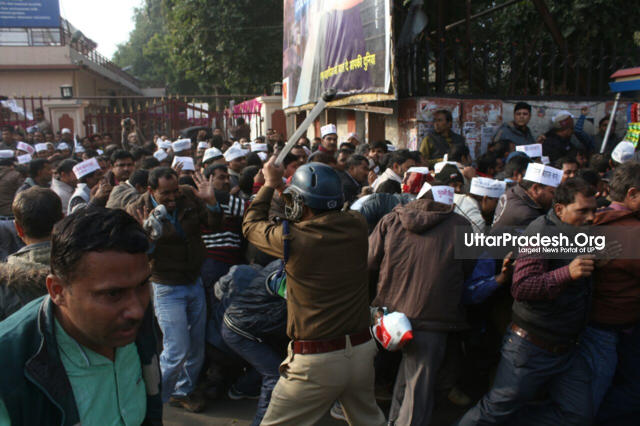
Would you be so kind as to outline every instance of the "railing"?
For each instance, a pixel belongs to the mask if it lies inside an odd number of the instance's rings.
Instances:
[[[69,46],[89,61],[99,65],[116,74],[120,77],[137,86],[141,83],[133,76],[123,70],[108,59],[96,51],[96,43],[84,36],[78,31],[65,19],[60,18],[60,28],[0,28],[0,46]]]
[[[260,121],[260,111],[240,111],[236,112],[220,107],[220,111],[215,111],[216,96],[190,97],[174,95],[166,98],[148,98],[140,96],[124,97],[100,97],[74,98],[74,100],[85,101],[83,126],[85,135],[110,133],[115,140],[119,140],[122,119],[133,118],[145,136],[150,139],[155,134],[166,134],[172,138],[177,138],[181,129],[195,126],[218,127],[227,135],[234,123],[234,118],[243,117],[248,122],[252,122],[254,117]],[[23,131],[35,124],[34,115],[35,108],[43,108],[47,114],[46,119],[58,129],[47,106],[47,101],[57,101],[62,98],[32,97],[0,97],[0,127],[10,126]],[[252,95],[236,96],[233,98],[246,99]],[[226,98],[232,95],[223,95],[219,98]]]
[[[199,99],[193,98],[189,100],[185,97],[179,97],[175,96],[171,98],[142,98],[128,99],[118,105],[113,105],[113,99],[111,105],[91,104],[85,111],[85,131],[87,135],[95,133],[110,133],[116,140],[121,133],[121,121],[126,118],[133,118],[145,136],[149,139],[155,134],[165,134],[174,139],[178,137],[180,130],[195,126],[216,127],[221,129],[226,136],[233,125],[234,118],[241,116],[255,115],[260,113],[232,113],[228,108],[221,111],[215,111],[210,99]]]
[[[570,46],[561,50],[555,45],[534,40],[522,43],[497,41],[468,45],[459,39],[449,40],[427,39],[398,51],[396,57],[398,72],[398,91],[400,97],[458,95],[502,97],[516,96],[521,97],[598,97],[607,95],[609,77],[616,69],[640,65],[640,47],[623,51],[603,44],[597,46],[584,45]]]

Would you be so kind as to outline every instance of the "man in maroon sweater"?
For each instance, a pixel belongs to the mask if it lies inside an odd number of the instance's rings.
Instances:
[[[620,227],[620,232],[615,232],[615,239],[623,245],[621,258],[612,260],[601,268],[597,269],[594,275],[594,291],[590,322],[581,339],[581,353],[591,364],[593,378],[591,384],[593,398],[594,412],[602,405],[600,417],[611,424],[624,424],[624,417],[630,415],[637,407],[637,396],[640,391],[640,361],[637,354],[640,353],[640,334],[637,329],[640,318],[640,261],[635,256],[638,252],[638,237],[640,230],[640,163],[633,161],[623,164],[615,169],[610,186],[611,205],[597,213],[594,224],[611,227]],[[611,386],[616,370],[618,366],[618,377]],[[628,424],[637,424],[637,419]]]

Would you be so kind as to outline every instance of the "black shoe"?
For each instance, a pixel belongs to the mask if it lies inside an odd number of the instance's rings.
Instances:
[[[235,400],[249,399],[252,400],[258,400],[260,396],[260,394],[254,395],[248,394],[240,391],[233,386],[232,385],[229,389],[227,394],[230,399]]]

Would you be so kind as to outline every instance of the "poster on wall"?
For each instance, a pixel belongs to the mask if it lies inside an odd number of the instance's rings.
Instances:
[[[283,82],[287,81],[288,97],[283,102],[286,107],[293,107],[315,102],[327,88],[335,88],[340,96],[363,94],[389,94],[391,90],[391,0],[284,0]]]
[[[479,156],[487,152],[489,144],[502,121],[503,105],[502,101],[498,100],[479,100],[465,100],[462,104],[462,111],[463,109],[462,120],[466,123],[475,123],[474,129],[471,136],[471,143],[469,137],[467,137],[467,145],[473,144],[473,150],[470,145],[471,154],[474,160]]]
[[[59,0],[0,0],[0,28],[4,27],[41,28],[54,28],[60,26],[60,21]]]
[[[461,104],[459,100],[446,99],[423,99],[418,101],[417,106],[418,108],[416,116],[418,123],[418,145],[429,132],[433,130],[433,113],[439,110],[446,110],[451,112],[452,116],[452,131],[456,133],[461,134],[460,120]]]

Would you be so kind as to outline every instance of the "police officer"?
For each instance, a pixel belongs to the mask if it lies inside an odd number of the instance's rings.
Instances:
[[[285,215],[289,223],[289,232],[283,231],[283,225],[268,221],[269,208],[274,192],[283,190],[283,166],[275,166],[273,157],[263,168],[265,183],[250,206],[243,221],[243,232],[247,239],[261,250],[273,256],[284,258],[284,238],[288,238],[288,261],[286,265],[288,321],[287,334],[292,340],[288,348],[288,355],[280,367],[281,376],[273,391],[270,404],[262,425],[287,425],[314,424],[327,412],[335,400],[340,400],[349,424],[383,425],[386,421],[375,401],[373,360],[377,350],[369,331],[367,256],[368,252],[366,221],[357,212],[340,212],[343,201],[341,182],[336,172],[329,166],[318,163],[309,163],[298,168],[288,188],[284,189]]]

